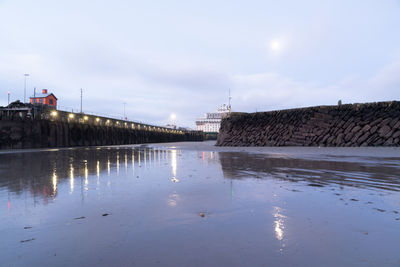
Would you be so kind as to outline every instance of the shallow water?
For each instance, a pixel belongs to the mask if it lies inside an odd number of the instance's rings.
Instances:
[[[68,265],[85,266],[90,265],[111,266],[301,266],[400,266],[400,148],[216,148],[209,142],[199,143],[181,143],[109,147],[17,151],[0,152],[0,201],[3,205],[0,214],[0,266],[63,266]]]

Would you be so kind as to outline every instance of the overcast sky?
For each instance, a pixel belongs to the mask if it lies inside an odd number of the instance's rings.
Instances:
[[[194,127],[194,120],[228,101],[228,90],[231,89],[233,111],[249,112],[319,105],[336,104],[339,99],[346,103],[400,100],[400,0],[339,0],[223,1],[209,0],[195,1],[183,0],[138,1],[118,0],[108,1],[0,0],[0,105],[7,105],[7,92],[10,91],[12,100],[23,99],[24,85],[24,73],[29,73],[27,86],[28,96],[33,95],[33,86],[38,89],[47,88],[58,97],[60,106],[80,109],[80,87],[84,90],[84,110],[122,116],[125,101],[128,118],[163,125],[167,123],[171,113],[176,113],[178,125]]]

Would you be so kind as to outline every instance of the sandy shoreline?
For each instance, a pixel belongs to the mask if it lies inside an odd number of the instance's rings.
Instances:
[[[36,266],[46,264],[54,266],[76,265],[123,266],[265,266],[397,266],[400,262],[397,246],[400,235],[400,156],[399,148],[222,148],[213,146],[213,142],[198,143],[177,143],[47,150],[0,153],[0,201],[7,204],[0,214],[2,238],[0,255],[5,265],[18,266]]]

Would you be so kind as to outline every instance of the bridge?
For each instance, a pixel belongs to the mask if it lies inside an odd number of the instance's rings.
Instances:
[[[87,146],[118,145],[149,143],[191,141],[203,141],[204,137],[203,132],[175,129],[143,123],[81,113],[77,113],[58,110],[44,105],[35,105],[18,103],[0,109],[0,149],[31,148],[45,148],[64,147]]]

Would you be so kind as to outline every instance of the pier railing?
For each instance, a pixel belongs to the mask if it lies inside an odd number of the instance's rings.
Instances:
[[[179,134],[184,134],[184,131],[177,129],[173,129],[165,127],[148,124],[141,123],[136,121],[131,121],[115,118],[106,117],[84,113],[76,113],[60,110],[48,110],[48,112],[41,113],[41,119],[47,119],[53,121],[61,121],[71,123],[78,123],[99,126],[114,127],[130,129],[160,132],[165,132]]]

